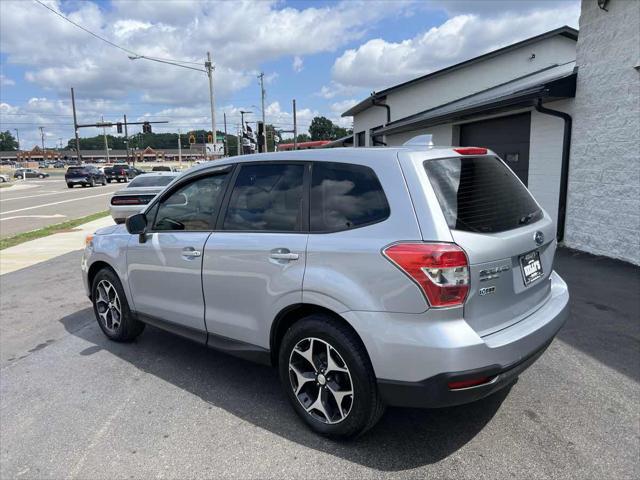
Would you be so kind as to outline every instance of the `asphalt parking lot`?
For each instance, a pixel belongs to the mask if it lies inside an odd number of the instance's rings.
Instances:
[[[82,217],[108,209],[108,201],[112,193],[126,185],[116,183],[90,188],[75,187],[71,190],[67,187],[63,177],[58,176],[42,180],[34,179],[18,182],[12,187],[0,189],[0,237],[5,237]]]
[[[108,342],[100,332],[81,286],[78,251],[1,277],[0,362],[0,478],[464,478],[475,479],[518,478],[640,479],[640,279],[638,267],[561,249],[555,267],[571,286],[573,316],[541,359],[523,374],[514,387],[474,404],[441,410],[388,409],[380,423],[363,437],[351,442],[335,442],[311,434],[295,416],[281,391],[275,371],[209,350],[149,326],[136,343],[125,345]]]

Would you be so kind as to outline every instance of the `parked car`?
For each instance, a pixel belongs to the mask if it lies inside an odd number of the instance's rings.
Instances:
[[[123,182],[128,182],[130,178],[136,177],[136,173],[132,171],[128,165],[122,165],[118,164],[111,166],[106,166],[104,169],[104,173],[106,177],[106,181],[110,184],[112,181]]]
[[[9,182],[9,177],[7,175],[1,174],[0,175],[0,183],[4,183]]]
[[[152,172],[159,172],[163,171],[170,172],[175,171],[175,169],[173,169],[169,166],[164,165],[161,165],[157,166],[153,166],[152,168]]]
[[[106,185],[107,181],[104,173],[99,171],[96,167],[89,165],[84,165],[77,167],[69,167],[65,174],[65,180],[68,188],[72,188],[76,185],[81,185],[84,187],[88,186],[95,187],[97,184]]]
[[[34,178],[38,178],[42,179],[46,178],[50,176],[48,173],[40,171],[35,169],[29,168],[20,168],[15,171],[13,176],[15,179]]]
[[[14,166],[16,162],[12,160],[5,159],[1,159],[3,160],[0,160],[0,166]]]
[[[126,218],[139,212],[159,193],[172,181],[179,175],[177,173],[169,172],[157,172],[135,177],[127,187],[114,193],[110,201],[110,212],[112,217],[117,224],[124,223]]]
[[[493,153],[483,148],[401,148],[308,150],[236,157],[190,169],[123,225],[106,227],[88,239],[82,262],[83,281],[100,327],[109,340],[128,342],[140,335],[147,323],[181,334],[201,344],[276,366],[288,398],[296,413],[316,432],[335,437],[352,437],[370,428],[381,417],[385,405],[440,407],[476,401],[509,385],[543,353],[565,321],[569,313],[567,284],[552,270],[556,246],[554,223],[507,165]]]
[[[53,164],[53,168],[59,169],[57,168],[63,168],[65,167],[65,163],[62,161],[57,161]]]

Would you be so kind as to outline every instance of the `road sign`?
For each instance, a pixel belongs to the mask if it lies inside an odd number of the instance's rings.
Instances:
[[[224,153],[224,147],[223,143],[206,143],[205,145],[206,151],[206,155],[223,155]]]

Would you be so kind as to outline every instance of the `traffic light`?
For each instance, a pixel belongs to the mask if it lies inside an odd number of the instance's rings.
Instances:
[[[191,134],[189,137],[189,144],[193,145],[194,144],[196,143],[196,138],[194,134]]]
[[[149,122],[145,122],[144,121],[142,130],[144,134],[148,133],[152,133],[152,130],[151,125]]]
[[[116,127],[117,125],[117,133],[121,134],[122,132],[123,134],[122,124],[121,122],[117,122]]]
[[[257,124],[257,139],[258,153],[262,153],[266,151],[266,149],[264,143],[265,138],[264,133],[264,124],[262,121],[258,121]]]
[[[213,143],[213,136],[210,132],[208,135],[207,133],[207,143]]]

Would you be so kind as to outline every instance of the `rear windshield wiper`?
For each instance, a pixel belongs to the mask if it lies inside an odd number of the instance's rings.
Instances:
[[[519,225],[525,225],[529,223],[538,213],[537,209],[536,211],[530,213],[521,217],[518,221]]]

